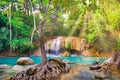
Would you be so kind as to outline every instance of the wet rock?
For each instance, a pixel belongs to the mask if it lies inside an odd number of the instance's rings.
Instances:
[[[111,57],[105,60],[101,65],[101,69],[98,71],[101,72],[112,75],[113,77],[113,75],[116,76],[120,75],[120,50],[117,50],[119,51],[115,51],[117,52]]]
[[[23,58],[19,58],[17,61],[17,64],[20,65],[33,65],[34,64],[33,60],[27,57],[21,57]]]
[[[104,61],[104,62],[109,63],[112,61],[112,57],[109,58]]]
[[[101,68],[101,66],[99,65],[92,65],[88,68],[90,68],[90,70],[97,70]]]
[[[0,64],[0,69],[6,69],[11,67],[5,64],[1,65]]]
[[[75,62],[71,62],[66,60],[62,61],[66,64],[75,64]]]
[[[92,63],[92,65],[90,65],[89,69],[92,70],[97,70],[101,68],[100,63],[101,62],[96,62]]]
[[[19,71],[25,70],[24,69],[24,67],[19,65],[16,65],[12,67],[12,70]]]

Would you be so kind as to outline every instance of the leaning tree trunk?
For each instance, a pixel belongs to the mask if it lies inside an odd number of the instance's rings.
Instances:
[[[42,63],[43,65],[47,63],[47,59],[45,50],[44,41],[44,36],[43,27],[45,26],[46,20],[44,20],[40,22],[39,27],[39,41],[41,54],[42,59]]]

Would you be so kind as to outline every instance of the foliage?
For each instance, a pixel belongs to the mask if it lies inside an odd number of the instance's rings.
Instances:
[[[120,38],[117,38],[117,42],[116,40],[117,46],[116,45],[115,49],[118,50],[120,49]]]
[[[16,39],[13,39],[11,45],[12,43],[12,49],[14,50],[19,49],[19,52],[28,52],[30,48],[32,48],[33,47],[29,39],[27,38],[20,38]]]
[[[43,29],[45,33],[43,34],[46,36],[72,36],[83,37],[87,38],[89,43],[97,44],[98,48],[102,50],[106,50],[110,48],[112,49],[113,48],[118,49],[120,48],[119,44],[120,42],[119,37],[120,39],[120,7],[119,3],[120,4],[119,0],[70,0],[51,0],[50,7],[49,5],[48,12],[48,16],[46,16],[46,24],[44,28]],[[34,43],[32,44],[30,40],[32,32],[34,28],[34,14],[35,16],[36,24],[37,28],[34,34],[33,41],[33,42],[37,43],[38,39],[39,41],[37,32],[39,24],[39,23],[44,17],[46,8],[49,3],[49,0],[0,0],[0,51],[2,51],[9,50],[10,46],[11,45],[13,51],[18,52],[26,52],[30,50],[30,49],[34,49]],[[12,40],[10,43],[10,26],[9,28],[10,22],[12,26]],[[70,43],[68,39],[66,42],[66,47],[70,49]],[[11,13],[11,22],[9,20],[10,16]],[[32,3],[29,2],[32,1]]]
[[[117,38],[119,35],[119,28],[120,21],[119,23],[120,17],[120,9],[117,8],[120,7],[119,2],[120,4],[120,2],[116,0],[112,1],[100,0],[82,0],[80,1],[74,1],[72,5],[70,3],[69,7],[67,4],[67,11],[69,12],[68,15],[68,19],[65,24],[67,28],[71,29],[68,36],[76,36],[83,37],[87,38],[89,43],[98,44],[96,45],[100,48],[98,49],[102,48],[102,50],[108,50],[110,48],[112,49],[117,47],[117,44],[119,44]],[[76,2],[78,3],[75,3]],[[111,5],[113,6],[110,6]],[[115,43],[116,42],[118,43]]]

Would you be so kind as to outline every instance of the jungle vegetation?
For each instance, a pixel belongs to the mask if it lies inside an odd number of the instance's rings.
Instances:
[[[45,41],[44,37],[51,36],[70,36],[83,37],[87,39],[89,43],[91,43],[95,45],[99,44],[98,46],[100,50],[104,50],[103,51],[111,49],[115,49],[115,50],[120,48],[120,0],[0,0],[0,52],[1,54],[8,53],[8,54],[15,53],[20,53],[29,54],[36,49],[38,49],[43,44],[39,44],[42,42],[40,41]]]

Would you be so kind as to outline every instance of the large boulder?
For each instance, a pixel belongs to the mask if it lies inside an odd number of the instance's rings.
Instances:
[[[17,64],[20,65],[33,65],[34,63],[35,62],[31,59],[27,57],[21,57],[23,58],[19,58],[17,61]]]

